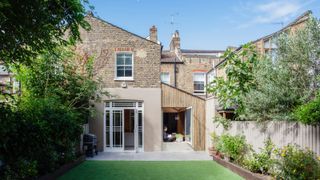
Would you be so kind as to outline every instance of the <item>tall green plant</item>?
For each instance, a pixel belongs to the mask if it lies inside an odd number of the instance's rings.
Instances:
[[[50,52],[45,52],[36,58],[31,66],[21,66],[16,69],[17,78],[21,81],[23,88],[22,92],[24,96],[38,97],[40,98],[53,97],[60,100],[62,104],[76,109],[83,115],[83,119],[87,119],[90,111],[89,100],[98,98],[97,95],[100,92],[98,80],[93,79],[93,58],[86,55],[81,55],[74,53],[72,47],[59,47]]]
[[[243,97],[255,84],[253,76],[253,71],[255,68],[258,58],[255,50],[253,44],[244,44],[240,52],[234,52],[228,49],[223,56],[227,59],[221,68],[225,69],[226,77],[218,77],[213,80],[207,87],[207,91],[214,94],[218,97],[219,103],[225,108],[236,107],[236,112],[238,113],[242,112],[244,108],[243,103]]]
[[[278,37],[277,46],[278,47],[275,63],[268,59],[259,61],[257,68],[252,72],[256,83],[255,87],[243,97],[244,101],[243,102],[245,108],[242,117],[252,120],[294,120],[292,113],[294,109],[314,98],[318,87],[317,78],[319,75],[319,66],[318,59],[320,59],[320,28],[319,23],[316,19],[311,19],[305,28],[296,32],[289,34],[283,34]]]

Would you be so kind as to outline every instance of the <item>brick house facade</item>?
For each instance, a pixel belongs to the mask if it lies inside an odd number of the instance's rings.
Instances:
[[[95,134],[98,140],[98,149],[101,151],[160,151],[162,146],[161,142],[162,130],[162,126],[160,75],[160,67],[161,45],[154,41],[142,37],[127,31],[90,14],[85,18],[92,28],[88,31],[81,29],[80,34],[83,41],[77,44],[76,49],[80,54],[94,57],[94,78],[99,79],[104,90],[110,93],[112,96],[103,96],[100,102],[92,102],[96,112],[94,117],[89,120],[89,132]]]
[[[202,91],[196,91],[194,85],[195,76],[196,74],[200,75],[203,74],[205,79],[205,74],[221,60],[220,56],[225,52],[221,50],[198,50],[180,49],[180,38],[179,33],[177,30],[173,35],[170,44],[170,50],[162,51],[161,60],[161,71],[162,75],[166,73],[169,77],[169,81],[163,80],[170,85],[183,90],[192,94],[198,95],[204,97],[205,95],[205,91],[201,92]],[[205,81],[204,84],[205,87]]]

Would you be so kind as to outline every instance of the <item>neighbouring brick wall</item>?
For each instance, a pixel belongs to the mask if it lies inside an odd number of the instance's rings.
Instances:
[[[175,79],[174,74],[174,64],[161,64],[161,72],[166,72],[170,74],[170,85],[174,86]],[[177,64],[177,68],[179,65],[180,64]]]
[[[91,30],[87,31],[80,29],[81,33],[82,43],[77,44],[77,49],[80,53],[89,55],[94,57],[94,75],[96,79],[102,79],[102,85],[107,88],[120,88],[123,81],[114,80],[115,76],[115,60],[117,52],[125,51],[129,51],[133,53],[134,70],[133,73],[134,81],[126,81],[128,87],[139,88],[160,88],[160,63],[161,47],[160,45],[135,35],[113,25],[91,16],[87,16],[86,19],[91,25]]]
[[[177,69],[177,75],[176,73],[177,82],[176,87],[190,93],[194,93],[193,82],[193,73],[196,72],[208,72],[213,66],[213,64],[217,64],[219,62],[219,58],[214,58],[211,56],[202,56],[194,57],[186,56],[182,55],[181,58],[184,63],[185,64],[178,64],[176,65]],[[170,74],[170,85],[174,85],[174,64],[161,64],[161,72],[169,72]]]

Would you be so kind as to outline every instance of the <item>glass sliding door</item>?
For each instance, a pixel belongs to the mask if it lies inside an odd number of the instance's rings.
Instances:
[[[192,143],[192,108],[187,108],[185,112],[185,140],[188,142]]]

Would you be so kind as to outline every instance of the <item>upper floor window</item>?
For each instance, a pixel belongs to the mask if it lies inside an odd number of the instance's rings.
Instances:
[[[170,84],[170,74],[167,72],[161,72],[161,82],[168,84]]]
[[[194,73],[193,76],[194,92],[195,93],[200,94],[204,94],[205,92],[205,81],[206,77],[205,79],[206,74],[201,72],[196,72],[198,73]]]
[[[116,79],[119,80],[133,80],[133,58],[132,53],[117,53],[116,56]]]

